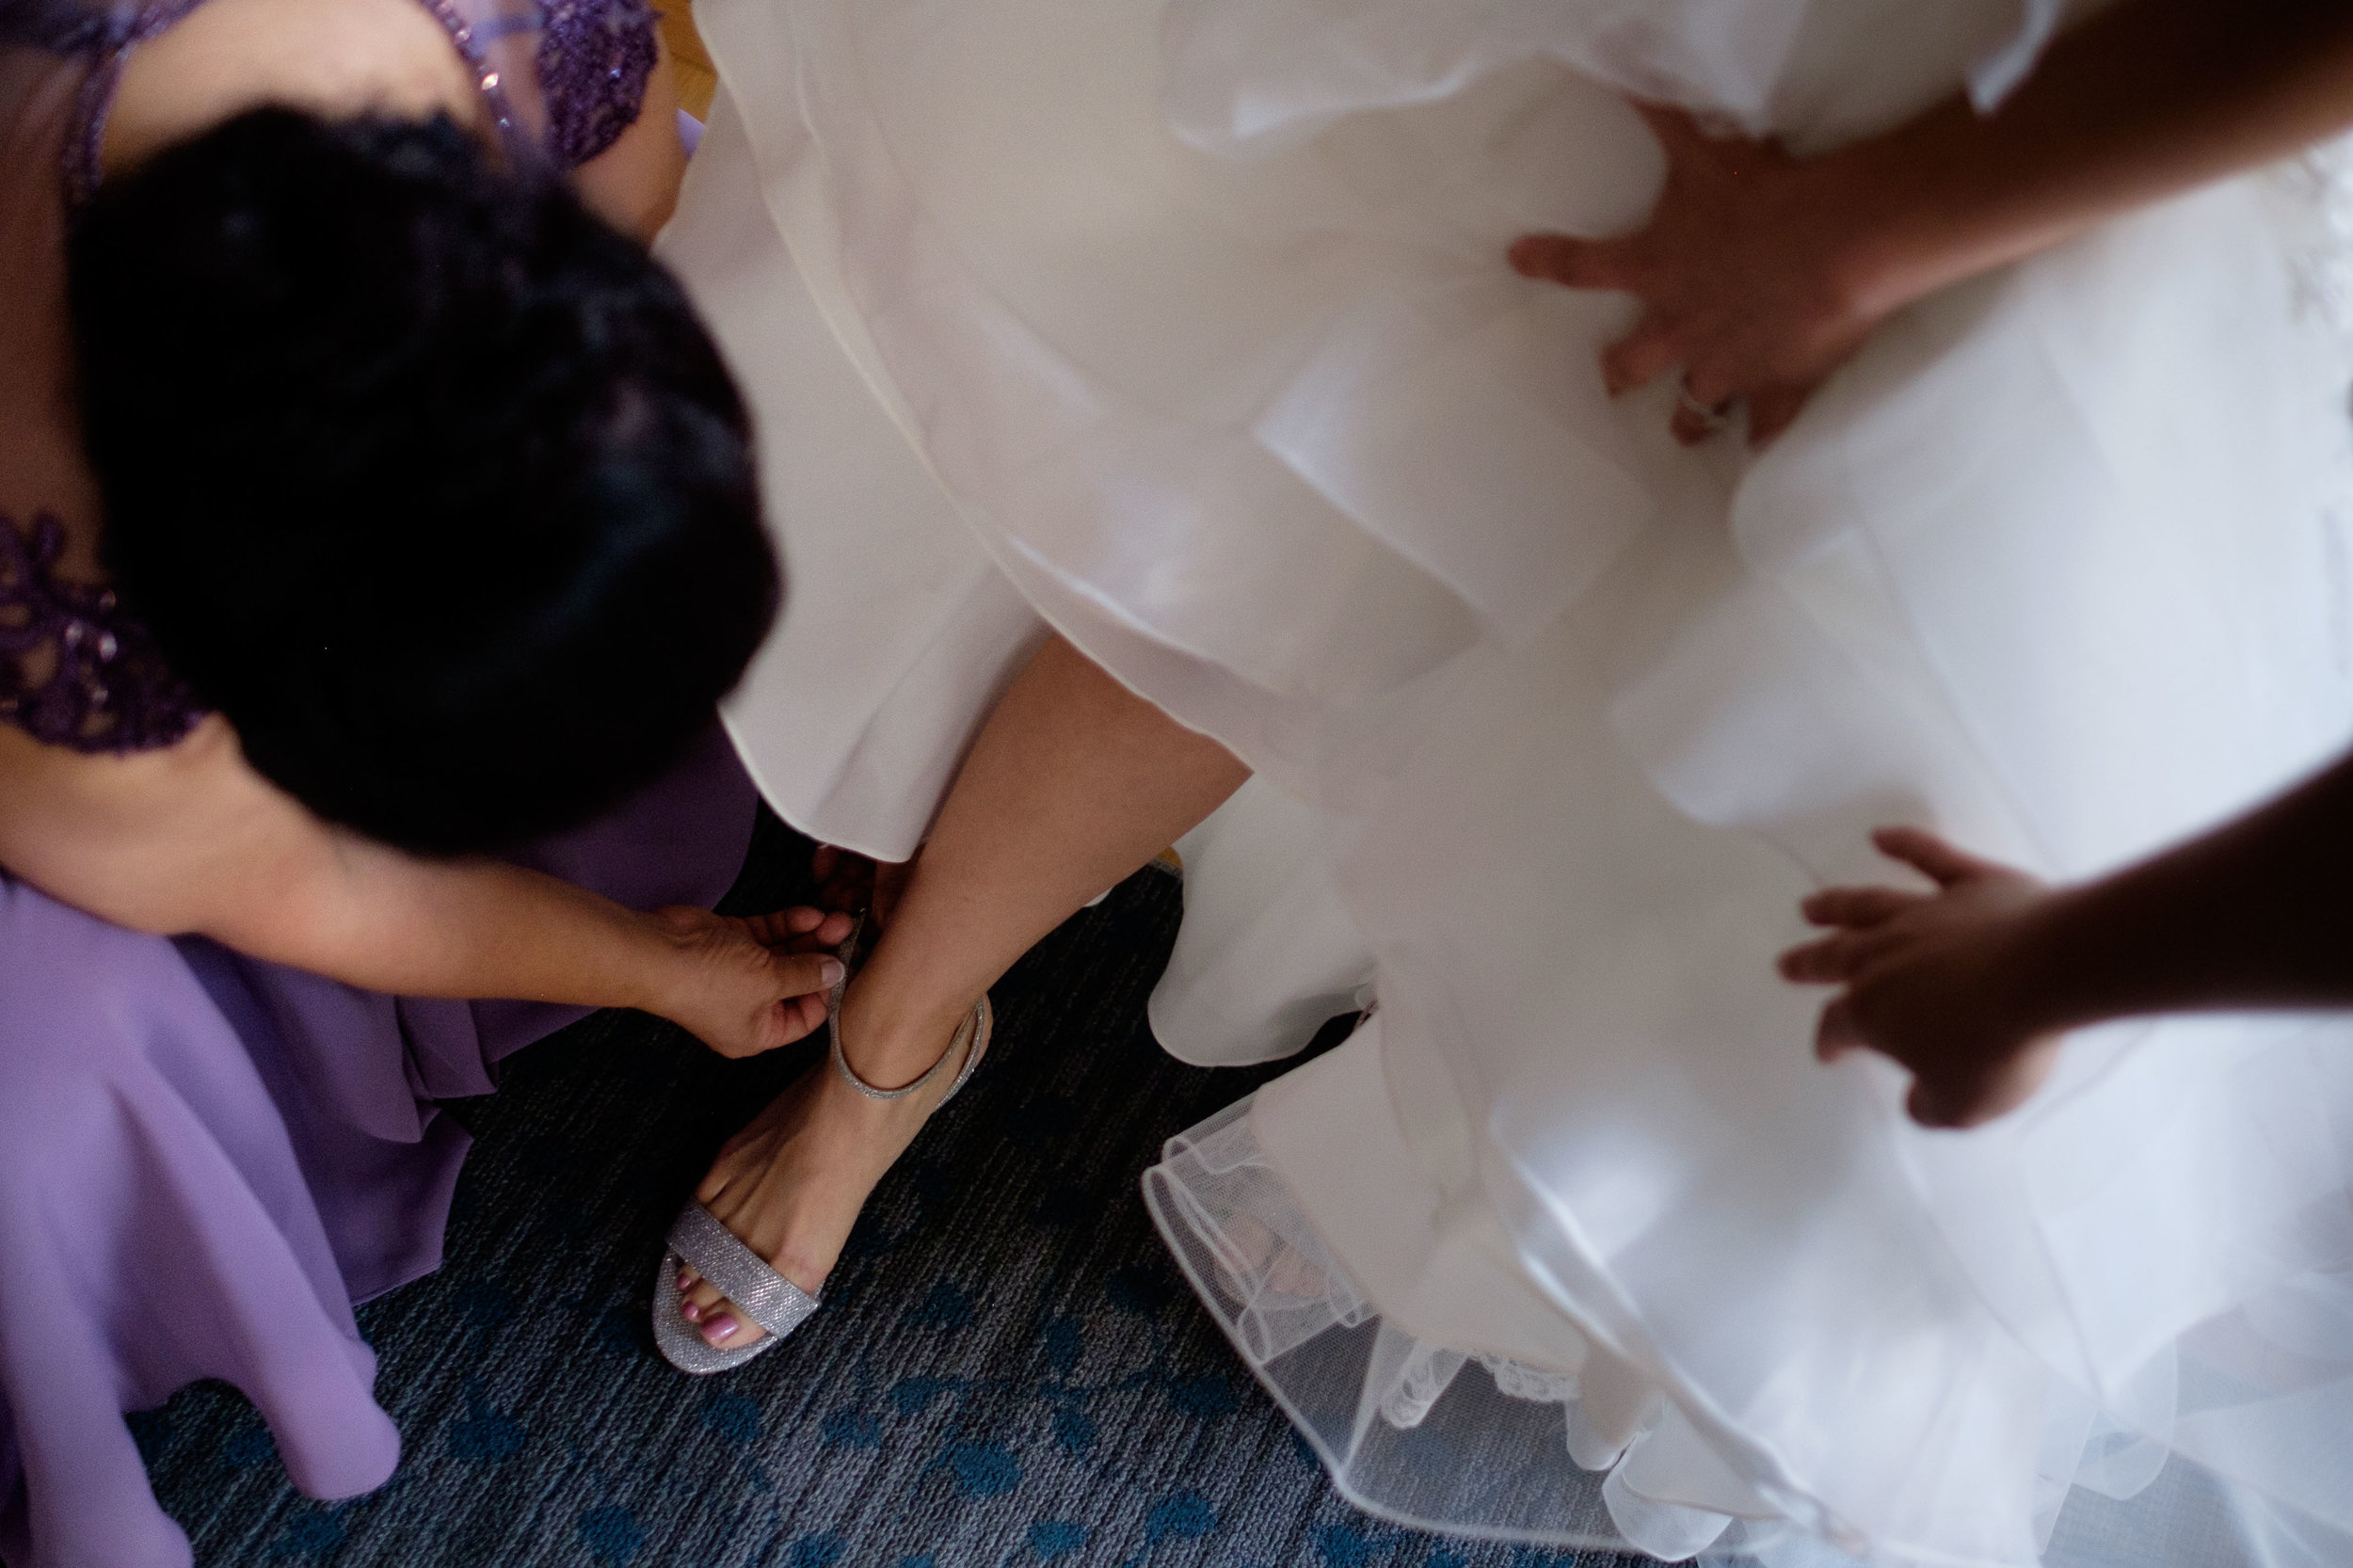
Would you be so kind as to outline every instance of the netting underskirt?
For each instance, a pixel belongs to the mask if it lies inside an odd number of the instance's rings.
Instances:
[[[1173,1139],[1143,1182],[1148,1209],[1202,1302],[1352,1504],[1398,1525],[1469,1537],[1785,1568],[1833,1568],[1861,1561],[1936,1561],[1939,1556],[1858,1540],[1838,1544],[1765,1510],[1744,1516],[1674,1502],[1706,1448],[1671,1403],[1628,1382],[1606,1354],[1576,1366],[1577,1336],[1563,1336],[1571,1352],[1548,1367],[1428,1340],[1383,1314],[1305,1211],[1257,1135],[1247,1097]],[[2353,1560],[2353,1536],[2260,1496],[2119,1424],[2092,1416],[2074,1432],[2079,1446],[2053,1465],[2070,1473],[2046,1478],[2041,1560],[2066,1568],[2313,1568]]]

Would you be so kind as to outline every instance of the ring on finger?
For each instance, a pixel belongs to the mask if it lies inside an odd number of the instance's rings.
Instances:
[[[1694,395],[1686,380],[1677,384],[1677,408],[1704,429],[1706,434],[1712,435],[1727,426],[1731,421],[1731,410],[1736,399],[1728,398],[1716,405],[1705,404]]]

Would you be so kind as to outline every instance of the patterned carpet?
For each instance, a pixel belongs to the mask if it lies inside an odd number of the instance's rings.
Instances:
[[[1178,919],[1177,880],[1147,870],[1048,940],[997,987],[1000,1032],[988,1064],[876,1194],[811,1326],[746,1369],[706,1382],[677,1375],[654,1355],[645,1319],[662,1229],[718,1143],[810,1055],[732,1064],[642,1015],[600,1014],[517,1059],[499,1096],[464,1108],[481,1141],[460,1190],[444,1270],[361,1310],[361,1325],[382,1358],[378,1392],[407,1442],[399,1473],[372,1496],[323,1506],[291,1490],[260,1421],[233,1391],[200,1385],[135,1423],[161,1499],[192,1536],[200,1568],[269,1564],[451,1568],[988,1568],[1038,1563],[1103,1568],[1570,1568],[1575,1556],[1439,1539],[1381,1526],[1345,1506],[1185,1289],[1143,1212],[1136,1181],[1163,1141],[1272,1074],[1186,1068],[1153,1045],[1143,1011]],[[734,900],[738,907],[792,902],[808,845],[768,821]]]

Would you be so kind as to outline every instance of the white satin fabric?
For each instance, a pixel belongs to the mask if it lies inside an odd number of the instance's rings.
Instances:
[[[1356,1038],[1173,1144],[1148,1195],[1200,1292],[1356,1501],[1409,1523],[1529,1541],[1913,1564],[2353,1561],[2353,1030],[2336,1019],[2202,1018],[2088,1032],[2027,1111],[1965,1136],[1913,1128],[1884,1064],[1811,1062],[1813,1004],[1770,971],[1816,880],[1873,875],[1866,829],[1909,819],[2054,876],[2094,873],[2238,809],[2343,747],[2353,729],[2345,356],[2321,308],[2325,210],[2267,175],[2203,190],[1923,304],[1885,328],[1765,456],[1673,446],[1664,391],[1611,404],[1593,366],[1629,302],[1522,282],[1500,257],[1529,228],[1604,233],[1641,219],[1661,167],[1621,87],[1817,148],[1890,124],[1951,90],[1998,97],[2057,23],[2057,7],[1999,0],[703,0],[696,11],[727,91],[663,250],[699,296],[756,406],[793,600],[728,719],[770,800],[804,829],[888,856],[914,848],[968,737],[1048,622],[1174,715],[1227,742],[1260,777],[1188,842],[1188,924],[1153,1016],[1170,1048],[1201,1062],[1280,1055],[1372,977],[1380,1010]]]

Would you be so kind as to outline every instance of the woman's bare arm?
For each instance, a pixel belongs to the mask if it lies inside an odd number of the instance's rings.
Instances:
[[[64,901],[136,930],[209,936],[242,952],[377,990],[442,997],[498,997],[642,1007],[676,1020],[728,1054],[744,1054],[796,1039],[823,1019],[824,956],[785,952],[842,935],[812,910],[733,922],[694,909],[634,913],[554,879],[504,864],[425,862],[325,825],[246,766],[228,726],[213,718],[180,746],[128,757],[97,759],[41,745],[0,725],[0,864]],[[106,168],[121,168],[246,108],[277,102],[328,115],[370,112],[479,120],[482,97],[440,24],[409,0],[214,0],[129,54],[101,153]],[[637,122],[579,176],[584,198],[615,224],[649,236],[673,205],[683,160],[666,55],[659,61]]]
[[[1771,142],[1710,138],[1679,110],[1644,109],[1669,154],[1669,179],[1644,228],[1614,240],[1531,234],[1513,247],[1513,264],[1526,274],[1574,287],[1629,291],[1647,307],[1633,331],[1604,353],[1604,375],[1614,392],[1645,384],[1680,365],[1695,405],[1748,398],[1753,440],[1768,440],[1795,417],[1808,394],[1891,313],[1938,289],[2049,248],[2119,214],[2290,153],[2353,124],[2353,8],[2323,0],[2126,0],[2057,40],[2025,83],[1994,114],[1980,116],[1959,95],[1900,128],[1817,158],[1795,159]],[[1677,417],[1677,434],[1695,440],[1709,432],[1706,416],[1688,408]]]
[[[274,104],[329,117],[375,113],[423,120],[445,112],[464,125],[481,121],[481,94],[440,23],[413,0],[209,0],[170,27],[128,52],[106,122],[101,152],[102,169],[110,174],[249,109]]]
[[[481,123],[481,94],[440,24],[412,0],[212,0],[130,54],[108,117],[101,165],[108,171],[131,166],[162,148],[263,104],[285,104],[329,116],[370,112],[421,118],[446,112],[464,124]],[[679,98],[666,43],[656,36],[659,52],[637,118],[614,145],[574,172],[575,186],[590,209],[623,232],[649,242],[674,208],[686,160],[677,123]]]
[[[675,209],[688,157],[677,122],[680,104],[667,40],[657,34],[658,56],[636,119],[611,147],[575,170],[572,180],[584,201],[609,224],[649,244]]]
[[[821,992],[840,971],[824,953],[788,951],[840,936],[810,910],[738,922],[689,909],[636,913],[552,877],[495,861],[424,861],[324,824],[246,766],[228,725],[214,716],[178,746],[119,758],[80,756],[0,728],[0,864],[53,896],[135,930],[207,936],[240,952],[376,990],[437,997],[496,997],[641,1008],[676,1020],[726,1055],[746,1055],[800,1038],[824,1018]]]

